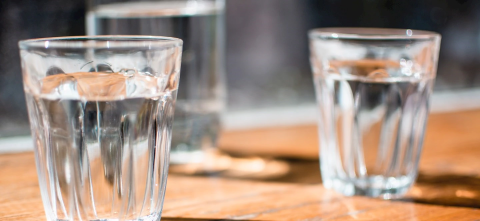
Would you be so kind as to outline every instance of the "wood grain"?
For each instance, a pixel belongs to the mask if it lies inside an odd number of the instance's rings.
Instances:
[[[480,135],[480,110],[455,113],[434,114],[430,118],[427,131],[425,147],[420,166],[420,175],[417,183],[403,200],[389,201],[360,197],[345,197],[323,188],[318,169],[316,127],[312,125],[284,128],[263,129],[224,133],[221,142],[223,149],[239,155],[250,156],[254,155],[269,156],[269,158],[254,157],[233,159],[241,163],[256,162],[263,159],[264,165],[288,166],[286,172],[262,177],[262,170],[255,173],[224,171],[213,176],[187,176],[172,172],[169,176],[162,220],[327,220],[332,221],[355,220],[480,220],[480,191]],[[0,155],[0,220],[45,220],[36,173],[33,153]],[[305,160],[292,160],[272,159],[271,156],[303,159]]]
[[[455,163],[459,158],[452,158],[451,154],[459,154],[464,157],[469,161],[476,161],[475,157],[480,155],[476,155],[471,152],[480,153],[480,110],[465,111],[452,113],[443,113],[431,114],[428,121],[423,156],[421,162],[426,169],[438,169],[438,167],[455,171],[460,170],[464,173],[469,173],[477,171],[475,168]],[[318,159],[318,148],[317,125],[301,125],[296,126],[269,128],[264,128],[236,131],[231,131],[225,132],[220,136],[219,145],[222,150],[231,153],[244,156],[253,155],[284,157],[306,159]]]
[[[194,219],[270,220],[387,220],[472,220],[480,218],[480,210],[475,209],[426,205],[408,202],[389,201],[359,197],[345,197],[325,189],[319,184],[296,184],[227,179],[219,177],[197,177],[170,175],[163,215],[166,219],[179,220],[183,218]],[[0,157],[1,166],[0,173],[2,175],[0,193],[0,220],[45,220],[42,207],[33,164],[33,153],[6,155]],[[2,177],[10,177],[13,179],[6,179]]]

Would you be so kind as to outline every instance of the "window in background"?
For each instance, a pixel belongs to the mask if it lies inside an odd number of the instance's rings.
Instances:
[[[18,41],[22,39],[46,37],[72,35],[80,35],[84,34],[84,17],[85,5],[83,1],[79,0],[20,0],[10,1],[0,1],[0,107],[0,137],[20,136],[29,135],[28,117],[26,111],[26,106],[23,89],[18,48]]]
[[[403,1],[387,0],[354,1],[340,0],[227,0],[227,47],[228,105],[229,111],[236,112],[269,108],[295,107],[314,104],[314,94],[309,63],[307,31],[312,28],[337,26],[344,27],[378,27],[424,29],[438,32],[443,35],[436,86],[435,91],[455,91],[480,87],[480,77],[477,73],[480,69],[480,1],[470,0],[407,0]],[[17,0],[15,1],[1,1],[0,6],[0,51],[1,55],[0,64],[0,137],[22,136],[29,134],[28,123],[22,86],[17,42],[21,39],[85,34],[84,22],[85,2],[81,0]]]
[[[314,103],[314,94],[309,63],[307,31],[313,28],[324,27],[372,27],[422,29],[441,33],[443,37],[437,78],[435,90],[440,91],[480,87],[480,75],[477,74],[480,69],[480,1],[456,0],[422,1],[412,0],[399,1],[389,0],[351,1],[343,0],[265,0],[261,1],[251,0],[229,0],[227,17],[228,25],[227,64],[230,99],[229,104],[230,110],[288,106]]]

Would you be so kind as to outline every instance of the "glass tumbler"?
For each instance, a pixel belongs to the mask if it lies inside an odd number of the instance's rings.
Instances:
[[[173,116],[180,71],[182,40],[173,38],[138,36],[102,37],[64,37],[27,40],[19,42],[24,84],[32,135],[35,147],[36,164],[43,203],[48,221],[64,220],[160,220],[167,177]]]
[[[220,128],[220,115],[224,109],[226,93],[225,87],[224,48],[225,33],[224,16],[225,0],[87,0],[88,5],[87,22],[87,35],[144,35],[167,36],[183,39],[183,56],[181,72],[181,83],[179,87],[174,120],[171,156],[171,163],[177,164],[192,163],[200,163],[204,161],[206,152],[216,147],[217,139]]]
[[[402,196],[412,185],[416,179],[429,109],[429,98],[435,80],[440,41],[440,35],[432,32],[415,30],[360,28],[322,28],[309,31],[311,59],[319,116],[318,122],[321,172],[324,186],[346,195],[363,195],[388,199]]]

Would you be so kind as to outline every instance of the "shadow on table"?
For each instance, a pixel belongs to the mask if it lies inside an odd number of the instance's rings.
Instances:
[[[169,173],[176,174],[200,176],[212,176],[235,179],[240,179],[264,181],[297,183],[310,184],[316,184],[321,183],[320,172],[318,160],[305,160],[279,159],[264,157],[251,156],[247,157],[238,157],[219,153],[215,153],[215,155],[211,156],[202,163],[194,164],[170,165]]]
[[[205,219],[189,218],[182,218],[166,217],[162,217],[161,220],[164,221],[234,221],[231,219]]]
[[[267,182],[279,182],[305,184],[317,184],[321,183],[320,169],[318,160],[279,159],[255,157],[230,157],[224,158],[222,162],[216,162],[206,169],[197,165],[172,165],[169,173],[199,176],[211,176],[235,179],[255,180]],[[420,203],[451,206],[480,207],[480,176],[474,176],[451,174],[428,174],[421,171],[414,186],[401,201],[412,201]]]
[[[408,201],[410,200],[421,203],[451,206],[480,207],[480,176],[474,176],[451,174],[427,174],[420,172],[415,185],[403,200]]]

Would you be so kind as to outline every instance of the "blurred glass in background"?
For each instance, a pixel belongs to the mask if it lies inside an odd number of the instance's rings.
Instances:
[[[173,127],[170,162],[179,164],[188,163],[198,163],[204,161],[205,153],[209,150],[216,147],[216,143],[220,127],[220,114],[225,110],[225,75],[224,60],[225,56],[224,45],[225,39],[224,14],[225,0],[87,0],[88,5],[87,22],[87,35],[147,35],[177,37],[183,40],[183,49],[180,79],[181,83],[178,90]]]
[[[480,78],[477,73],[480,69],[480,1],[470,0],[407,0],[403,1],[385,0],[353,1],[339,0],[226,0],[226,65],[228,98],[227,99],[227,127],[236,128],[230,120],[237,113],[253,113],[267,109],[279,110],[297,108],[315,104],[313,86],[309,64],[307,30],[320,27],[379,27],[421,29],[439,32],[443,37],[440,53],[438,73],[435,88],[435,92],[450,92],[454,93],[467,90],[476,92],[480,86]],[[22,39],[55,36],[84,35],[86,7],[83,0],[18,0],[14,1],[1,1],[0,6],[1,47],[0,72],[0,137],[24,136],[29,134],[27,117],[21,79],[19,56],[16,50],[17,40]],[[272,124],[302,116],[295,112],[289,112],[284,118],[271,118]],[[255,124],[253,118],[241,118],[243,124]]]

